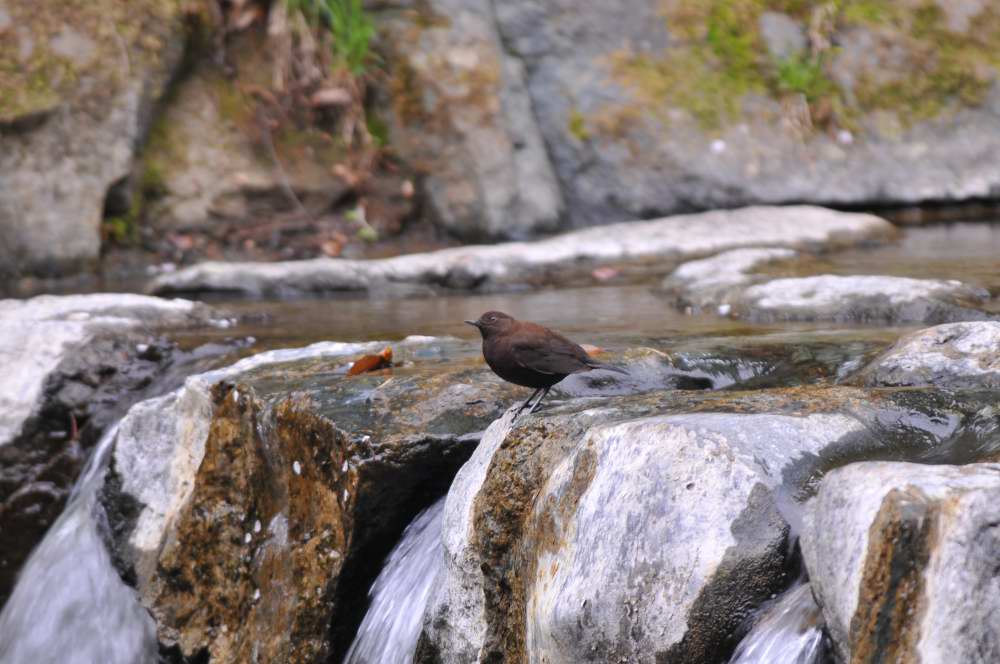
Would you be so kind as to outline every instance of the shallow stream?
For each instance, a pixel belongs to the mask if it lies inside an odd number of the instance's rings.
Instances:
[[[833,382],[845,379],[909,328],[859,327],[819,324],[755,325],[707,314],[687,315],[672,308],[650,283],[559,290],[401,300],[344,298],[286,301],[211,301],[233,314],[237,322],[232,327],[172,335],[181,348],[194,349],[207,343],[232,344],[232,351],[219,364],[268,349],[303,346],[320,340],[393,342],[412,335],[461,338],[438,361],[479,363],[477,333],[462,322],[494,308],[559,329],[575,340],[616,352],[642,346],[670,356],[673,365],[708,380],[705,387],[722,388],[736,384],[750,389]],[[93,650],[77,650],[64,661],[136,662],[135,657],[149,655],[149,627],[130,590],[120,582],[101,543],[93,499],[103,471],[98,455],[66,510],[22,572],[22,580],[0,618],[0,661],[41,663],[55,653],[73,651],[54,636],[79,633],[81,614],[93,610],[77,596],[88,593],[102,601]],[[907,229],[897,244],[808,259],[776,273],[890,274],[910,277],[958,279],[987,289],[995,296],[1000,293],[1000,224],[962,223]],[[435,572],[441,503],[415,519],[372,587],[371,609],[346,660],[349,664],[403,662],[415,646],[421,612]],[[811,664],[822,661],[824,648],[821,620],[805,584],[798,583],[761,610],[756,624],[731,660],[740,664],[797,662]],[[981,447],[985,438],[998,445],[997,432],[964,432],[969,452],[955,451],[953,460],[969,460],[997,449]],[[562,398],[585,388],[568,384]],[[108,621],[133,627],[116,629]]]

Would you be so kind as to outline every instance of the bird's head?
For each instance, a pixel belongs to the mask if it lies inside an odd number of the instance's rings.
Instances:
[[[484,339],[497,334],[503,333],[517,322],[514,318],[502,312],[496,311],[490,311],[483,314],[479,319],[474,321],[468,320],[463,322],[478,328],[481,334]]]

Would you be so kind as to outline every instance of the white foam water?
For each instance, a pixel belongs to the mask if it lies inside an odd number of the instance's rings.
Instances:
[[[99,530],[100,507],[97,501],[111,449],[118,429],[116,424],[105,433],[74,488],[65,509],[33,552],[22,569],[16,586],[0,616],[0,663],[13,664],[150,664],[157,661],[157,643],[153,621],[140,604],[135,591],[124,583],[115,570]]]
[[[761,616],[755,625],[739,644],[729,664],[820,664],[824,659],[823,622],[820,610],[814,600],[808,583],[803,581],[786,591],[762,611]]]
[[[401,539],[387,559],[384,567],[369,592],[370,607],[344,660],[344,664],[409,664],[412,660],[421,628],[424,611],[437,575],[443,561],[441,530],[445,499],[443,498],[417,516],[405,530]]]

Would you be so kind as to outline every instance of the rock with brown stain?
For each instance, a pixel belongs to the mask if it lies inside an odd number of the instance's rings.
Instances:
[[[229,368],[189,378],[180,391],[136,405],[122,423],[102,501],[108,512],[117,564],[155,620],[162,649],[180,662],[205,656],[218,663],[325,661],[343,654],[364,608],[365,595],[382,559],[414,514],[445,491],[454,473],[472,452],[477,436],[462,436],[483,429],[515,395],[511,389],[471,360],[454,360],[443,373],[438,363],[413,361],[422,353],[440,352],[439,342],[401,341],[394,348],[408,366],[396,369],[390,382],[375,372],[346,379],[341,369],[345,359],[382,348],[381,344],[319,344],[300,351],[275,351],[251,357]]]
[[[894,462],[862,462],[834,470],[823,480],[817,496],[807,506],[801,543],[815,596],[820,604],[835,646],[843,660],[854,663],[897,662],[1000,662],[1000,583],[996,575],[996,553],[1000,548],[1000,530],[997,526],[996,507],[1000,502],[1000,465],[975,463],[963,466],[935,466]]]
[[[890,438],[916,450],[933,439],[920,437],[903,415],[932,406],[903,391],[872,394],[855,388],[811,388],[737,393],[672,391],[605,401],[572,402],[511,424],[509,416],[493,424],[452,485],[444,513],[444,566],[425,616],[416,662],[689,662],[724,661],[733,650],[756,606],[789,583],[789,533],[799,514],[794,497],[824,469],[849,455],[882,450]],[[960,407],[972,417],[980,404]]]

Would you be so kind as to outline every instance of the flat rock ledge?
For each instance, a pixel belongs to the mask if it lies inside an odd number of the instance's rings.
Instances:
[[[1000,389],[1000,321],[947,324],[917,331],[900,339],[897,343],[868,367],[863,373],[865,384],[873,386],[934,386],[953,389]]]
[[[678,306],[694,310],[707,310],[721,315],[764,323],[783,321],[827,321],[839,323],[940,323],[986,319],[991,316],[981,309],[990,299],[988,291],[953,280],[920,279],[880,275],[820,275],[799,277],[773,278],[754,272],[769,264],[798,259],[798,252],[777,248],[731,250],[711,257],[682,264],[662,282],[661,289],[673,298]]]
[[[996,553],[1000,546],[996,509],[1000,496],[1000,465],[975,463],[963,466],[935,466],[895,462],[862,462],[834,470],[823,479],[817,496],[807,505],[801,545],[813,592],[821,607],[831,636],[842,661],[990,662],[1000,660],[1000,583],[996,574]]]
[[[250,295],[281,295],[341,291],[407,294],[445,290],[469,290],[486,291],[588,280],[593,269],[604,265],[629,266],[663,274],[681,262],[737,248],[766,246],[815,250],[827,250],[890,238],[895,231],[887,221],[871,215],[846,213],[810,206],[767,207],[762,206],[615,224],[576,231],[533,242],[513,242],[494,245],[461,247],[384,259],[362,260],[324,259],[270,263],[204,263],[159,276],[148,287],[154,293],[220,291]]]
[[[86,450],[97,441],[105,427],[120,416],[129,405],[142,398],[172,364],[173,348],[157,335],[172,328],[225,323],[210,308],[194,302],[128,294],[99,294],[68,296],[41,296],[26,300],[0,300],[0,456],[0,531],[11,535],[0,539],[0,605],[4,602],[27,555],[57,517],[86,458]]]

